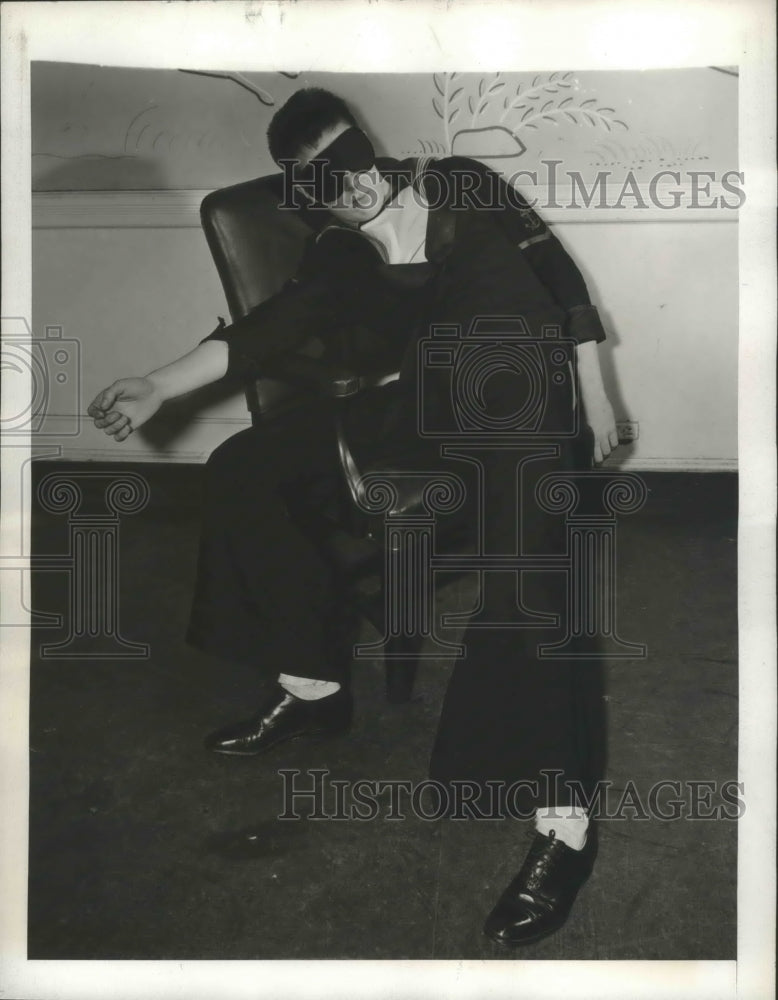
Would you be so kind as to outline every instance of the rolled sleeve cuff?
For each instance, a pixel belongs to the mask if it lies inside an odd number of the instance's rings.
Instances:
[[[579,344],[591,341],[600,343],[606,340],[606,334],[596,307],[592,305],[582,305],[571,308],[567,313],[568,321],[567,335]]]
[[[235,336],[235,325],[228,327],[223,317],[219,317],[219,325],[207,336],[201,340],[200,344],[214,340],[221,340],[227,342],[228,352],[228,365],[224,378],[250,379],[258,377],[257,364],[255,359],[242,352],[240,348],[239,337]]]
[[[199,342],[201,344],[211,340],[227,340],[228,338],[226,334],[227,327],[223,317],[219,316],[218,318],[219,322],[218,326],[207,336],[201,339]]]

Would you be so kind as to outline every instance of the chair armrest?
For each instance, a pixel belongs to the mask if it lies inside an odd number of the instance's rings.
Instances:
[[[290,352],[270,359],[263,363],[262,370],[263,376],[283,381],[295,386],[310,389],[333,398],[345,398],[355,395],[363,386],[359,375],[346,367],[302,354]]]

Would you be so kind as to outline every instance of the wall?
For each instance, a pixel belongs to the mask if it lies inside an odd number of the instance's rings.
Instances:
[[[55,422],[84,409],[99,389],[117,377],[144,373],[191,348],[227,310],[199,225],[196,208],[207,190],[271,171],[261,138],[274,107],[300,85],[324,84],[350,98],[388,150],[401,155],[453,151],[474,155],[506,174],[538,167],[540,159],[560,159],[562,171],[577,170],[589,184],[601,168],[612,171],[607,202],[613,204],[630,169],[646,201],[648,179],[660,168],[679,169],[687,205],[690,170],[736,170],[737,78],[711,69],[646,72],[408,76],[239,74],[230,79],[167,71],[34,64],[32,80],[33,164],[33,325],[38,337],[52,324],[80,343],[82,370],[79,398],[55,385],[50,403]],[[542,212],[581,265],[610,335],[600,354],[618,416],[640,422],[640,440],[617,454],[620,462],[640,468],[731,468],[736,460],[737,348],[737,212],[725,209],[636,209],[628,196],[620,209],[547,209]],[[121,446],[84,422],[63,450],[66,457],[200,462],[222,440],[248,423],[243,398],[219,388],[171,406]],[[542,173],[537,188],[522,186],[545,202]],[[570,204],[562,187],[558,203]]]
[[[737,77],[707,68],[618,72],[572,72],[461,74],[404,74],[260,73],[229,74],[229,78],[169,70],[145,70],[34,62],[31,81],[33,190],[205,189],[237,182],[275,169],[267,153],[264,133],[275,109],[301,86],[323,86],[340,94],[371,129],[381,152],[402,156],[426,152],[474,155],[505,170],[529,168],[542,158],[558,157],[588,177],[604,165],[618,172],[634,165],[640,178],[665,165],[723,171],[737,167]]]

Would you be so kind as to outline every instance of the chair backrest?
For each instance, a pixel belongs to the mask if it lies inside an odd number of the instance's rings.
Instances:
[[[201,223],[223,287],[232,319],[237,320],[281,288],[297,269],[306,240],[317,227],[315,215],[301,209],[280,210],[283,175],[278,173],[217,190],[205,196],[200,209]],[[275,380],[262,379],[247,388],[248,408],[255,414],[280,405],[283,400],[296,394]],[[316,354],[316,348],[312,346],[307,350]]]
[[[233,320],[239,319],[255,306],[278,290],[297,268],[306,239],[313,229],[301,210],[279,210],[278,206],[281,200],[283,175],[279,173],[255,179],[215,191],[206,196],[201,205],[201,223],[222,283]]]

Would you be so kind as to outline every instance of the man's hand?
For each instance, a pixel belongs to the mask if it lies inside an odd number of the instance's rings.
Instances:
[[[95,426],[102,429],[107,434],[115,437],[117,441],[124,441],[131,433],[150,419],[162,405],[163,395],[151,379],[147,377],[137,377],[118,380],[98,394],[88,408],[88,415],[93,417]]]
[[[594,398],[587,400],[586,395],[582,389],[582,399],[586,420],[593,433],[594,439],[594,463],[601,463],[619,443],[614,412],[612,407],[605,393],[599,394]]]
[[[88,414],[94,418],[95,425],[121,442],[151,418],[164,402],[200,388],[221,378],[226,374],[228,366],[228,347],[225,341],[204,341],[182,357],[145,376],[118,380],[99,394],[88,408]]]
[[[597,344],[591,341],[577,345],[578,383],[586,421],[594,435],[594,462],[601,463],[618,444],[618,438],[614,413],[604,387],[597,351]]]

